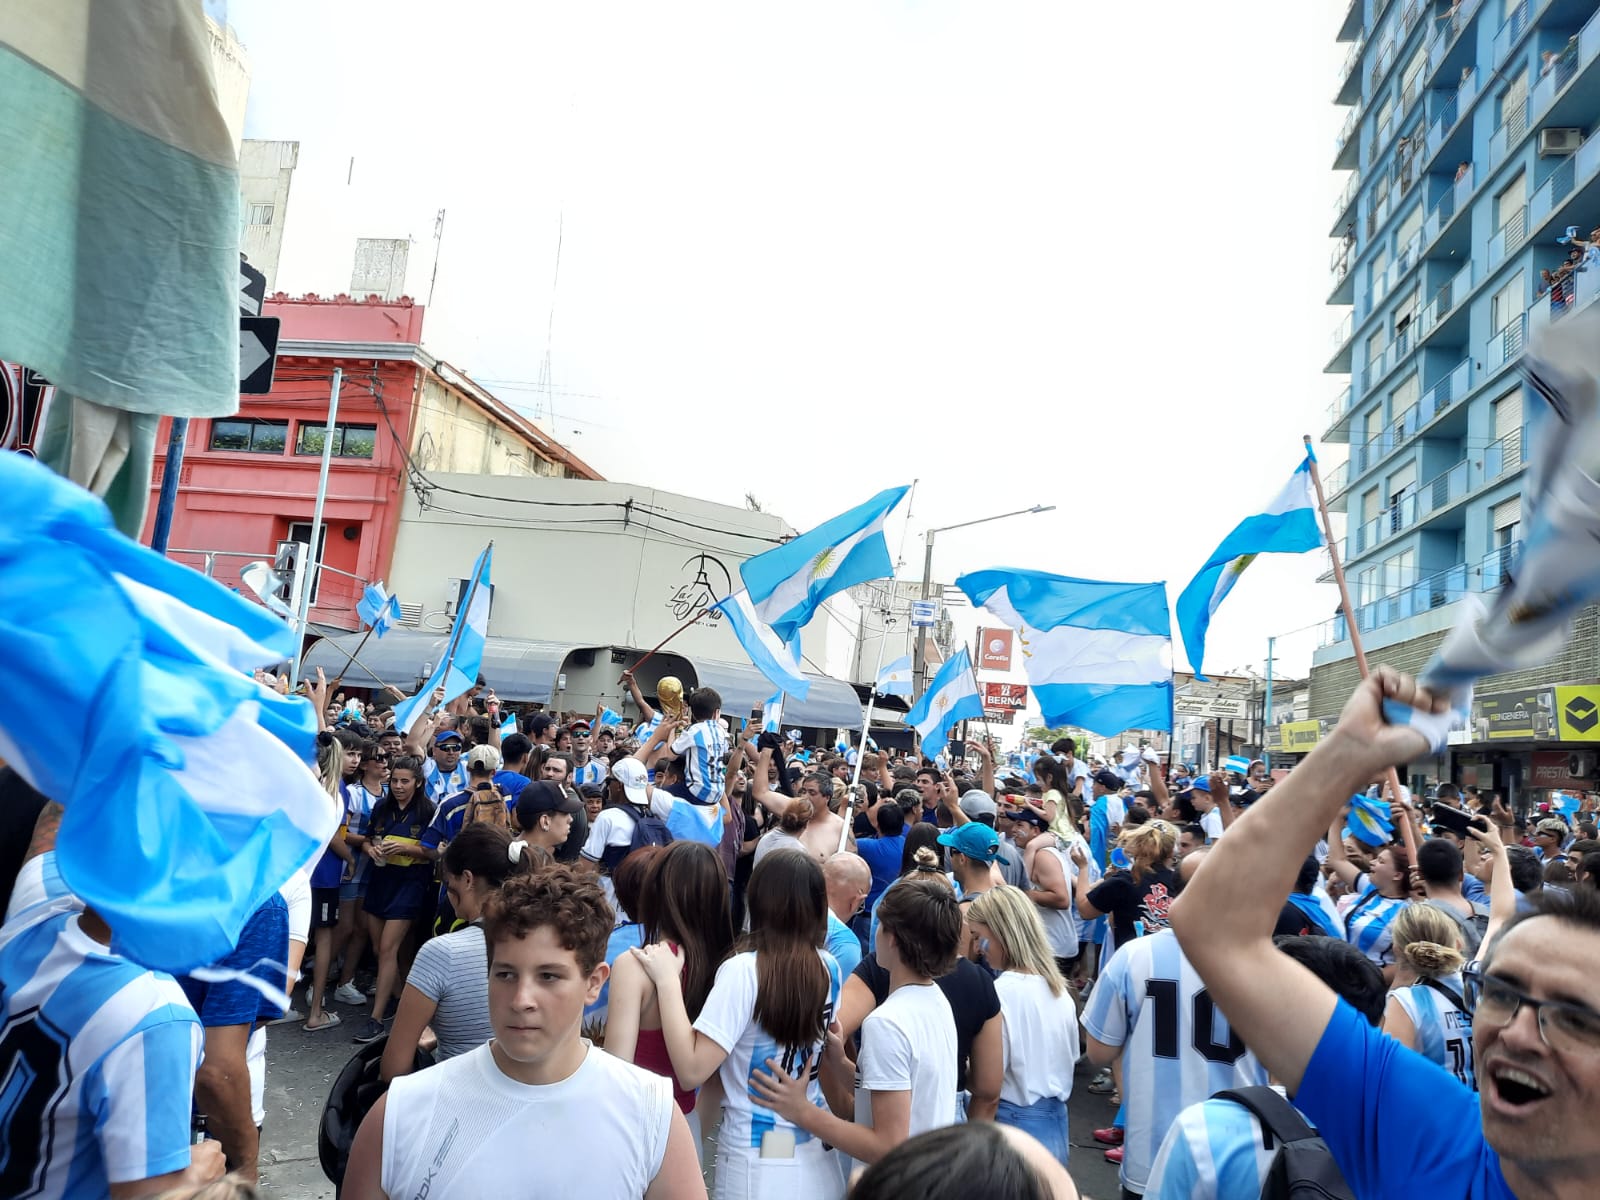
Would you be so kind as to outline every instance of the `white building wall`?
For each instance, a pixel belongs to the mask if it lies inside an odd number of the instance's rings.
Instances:
[[[299,145],[298,141],[267,141],[251,139],[243,142],[240,153],[240,216],[242,223],[241,249],[250,264],[266,275],[268,295],[277,290],[277,275],[293,173],[298,163]]]
[[[231,29],[220,25],[208,16],[206,22],[209,38],[214,89],[219,108],[231,135],[237,153],[241,148],[250,81],[250,64],[244,48]]]

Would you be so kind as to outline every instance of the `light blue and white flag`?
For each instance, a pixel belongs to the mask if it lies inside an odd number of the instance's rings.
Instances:
[[[781,730],[782,714],[784,702],[784,693],[780,691],[765,701],[762,713],[762,732],[777,733]]]
[[[503,739],[518,731],[518,722],[515,714],[508,713],[504,718],[500,727],[500,734]]]
[[[598,723],[601,728],[620,726],[623,722],[623,717],[618,713],[603,705]]]
[[[728,620],[730,627],[754,665],[777,688],[802,700],[808,696],[810,685],[800,666],[800,644],[798,631],[786,639],[781,637],[759,617],[748,592],[742,590],[711,606],[710,611],[721,611]]]
[[[983,714],[982,699],[967,650],[963,646],[939,670],[920,699],[912,706],[905,719],[906,724],[915,728],[924,746],[942,747],[951,728],[960,720],[981,718]]]
[[[884,520],[909,491],[909,485],[885,490],[873,498],[778,547],[743,562],[739,569],[755,615],[785,641],[791,641],[827,598],[856,584],[893,575],[893,565],[883,532]]]
[[[1047,726],[1073,725],[1108,736],[1130,729],[1172,730],[1172,684],[1170,620],[1164,583],[1119,583],[1085,580],[1025,570],[996,568],[963,575],[956,582],[969,598],[1016,631],[1025,670]]]
[[[254,603],[116,533],[101,501],[21,454],[0,453],[0,490],[7,512],[0,524],[0,578],[8,600],[0,613],[0,755],[40,792],[64,806],[55,863],[68,888],[111,925],[115,951],[147,967],[178,973],[218,962],[231,953],[247,920],[290,876],[317,856],[336,829],[340,814],[311,769],[318,720],[309,702],[258,683],[251,673],[289,659],[299,638],[282,621]]]
[[[1523,549],[1509,579],[1487,610],[1476,603],[1465,604],[1458,623],[1418,678],[1428,689],[1449,696],[1451,711],[1446,717],[1421,714],[1390,701],[1384,703],[1384,714],[1391,722],[1409,724],[1428,737],[1434,753],[1442,752],[1451,730],[1465,727],[1470,710],[1472,682],[1485,675],[1532,669],[1566,648],[1576,613],[1600,597],[1600,313],[1591,307],[1540,330],[1524,357],[1527,467],[1522,486]]]
[[[1362,793],[1352,796],[1345,826],[1346,834],[1369,846],[1375,847],[1388,845],[1392,839],[1394,826],[1389,817],[1389,805],[1383,801]]]
[[[878,676],[875,689],[879,695],[895,695],[910,696],[913,692],[913,677],[912,656],[906,655],[884,666]]]
[[[1289,480],[1263,511],[1243,519],[1212,554],[1205,565],[1180,594],[1176,607],[1179,628],[1195,678],[1203,680],[1202,667],[1206,636],[1210,620],[1245,570],[1261,553],[1301,553],[1325,546],[1311,475],[1312,457],[1309,451]]]
[[[401,608],[397,597],[386,592],[383,582],[378,582],[367,585],[357,606],[358,617],[369,626],[373,633],[380,639],[389,631],[390,627],[401,619]]]
[[[442,705],[466,693],[476,684],[486,643],[491,594],[491,571],[493,542],[480,553],[474,567],[466,611],[458,615],[447,651],[431,677],[416,694],[397,703],[394,708],[395,728],[407,735],[431,704]],[[444,691],[438,702],[431,699],[440,687]]]
[[[1223,767],[1225,771],[1234,773],[1243,776],[1249,776],[1250,760],[1247,756],[1237,755],[1230,755],[1223,760]]]

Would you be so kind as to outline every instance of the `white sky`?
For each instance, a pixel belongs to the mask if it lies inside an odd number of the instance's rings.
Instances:
[[[1229,528],[1279,490],[1344,380],[1320,374],[1340,310],[1327,309],[1330,210],[1344,179],[1331,172],[1332,140],[1345,112],[1330,103],[1344,49],[1332,41],[1344,0],[1228,0],[1224,4],[916,3],[543,4],[401,0],[231,0],[228,13],[253,65],[247,136],[301,141],[277,286],[292,293],[346,291],[355,236],[413,237],[410,290],[426,295],[436,210],[448,210],[425,339],[430,349],[484,380],[536,382],[549,339],[557,433],[605,475],[740,505],[746,492],[802,530],[888,485],[919,477],[902,575],[920,576],[922,530],[1041,503],[1057,510],[939,537],[935,576],[1001,564],[1116,580],[1166,579],[1174,599]],[[1335,590],[1315,583],[1324,555],[1257,560],[1220,612],[1206,654],[1213,672],[1262,664],[1275,633],[1280,674],[1304,673]],[[537,404],[536,392],[495,386],[512,403]],[[558,226],[563,230],[559,282],[551,304]]]

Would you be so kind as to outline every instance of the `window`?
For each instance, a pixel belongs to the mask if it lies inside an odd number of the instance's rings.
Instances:
[[[1372,603],[1379,598],[1380,577],[1378,567],[1371,567],[1362,571],[1358,576],[1356,606],[1360,608]]]
[[[1415,289],[1400,301],[1395,310],[1394,324],[1395,328],[1395,338],[1397,342],[1402,340],[1408,332],[1417,314],[1420,296],[1420,289]]]
[[[1384,136],[1385,126],[1393,114],[1395,106],[1394,98],[1392,94],[1387,95],[1378,108],[1374,120],[1375,137],[1380,139]]]
[[[1369,261],[1368,274],[1369,287],[1376,290],[1388,265],[1388,255],[1385,249],[1379,248],[1372,256]]]
[[[1421,96],[1422,84],[1422,74],[1427,62],[1426,38],[1423,43],[1419,44],[1415,52],[1402,71],[1402,99],[1407,109]]]
[[[249,222],[252,225],[266,226],[271,224],[274,216],[274,206],[270,204],[251,204]]]
[[[270,454],[282,454],[287,442],[287,421],[275,421],[243,418],[212,420],[209,449]]]
[[[1415,582],[1415,551],[1407,550],[1386,560],[1383,565],[1383,594],[1387,596],[1395,594]]]
[[[1364,419],[1364,431],[1365,435],[1363,445],[1375,447],[1381,438],[1383,427],[1383,411],[1381,405],[1366,413]]]
[[[1373,369],[1382,356],[1385,348],[1384,341],[1385,333],[1381,328],[1368,337],[1366,351],[1366,359],[1369,370]]]
[[[1525,288],[1523,272],[1519,271],[1500,289],[1492,296],[1490,308],[1490,324],[1492,333],[1497,334],[1501,332],[1525,310],[1523,301]]]
[[[373,458],[377,431],[375,425],[357,425],[340,423],[335,425],[332,455],[338,457]],[[323,423],[302,422],[298,426],[295,453],[302,455],[321,455],[327,426]]]
[[[1514,138],[1520,135],[1526,128],[1527,77],[1525,73],[1516,75],[1510,79],[1506,90],[1499,94],[1500,125],[1508,127],[1508,136]]]
[[[328,527],[325,521],[321,529],[315,558],[306,568],[307,585],[310,589],[309,605],[315,606],[318,602],[318,594],[320,583],[320,571],[326,546]],[[290,523],[287,540],[300,542],[303,546],[309,547],[311,542],[311,524],[307,522]]]
[[[1396,235],[1397,253],[1404,253],[1412,239],[1420,232],[1424,217],[1422,205],[1418,202],[1410,211],[1397,228]]]
[[[1494,224],[1497,231],[1503,228],[1514,218],[1521,218],[1526,204],[1526,175],[1520,172],[1506,187],[1496,194],[1494,204]]]
[[[1389,532],[1397,532],[1414,518],[1414,504],[1408,501],[1416,489],[1416,466],[1412,463],[1398,469],[1390,475],[1388,484],[1390,511]]]

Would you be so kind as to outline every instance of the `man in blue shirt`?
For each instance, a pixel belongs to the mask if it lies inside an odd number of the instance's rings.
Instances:
[[[905,842],[905,815],[893,797],[880,795],[879,802],[868,812],[876,828],[876,836],[857,839],[856,852],[871,871],[871,884],[866,903],[869,910],[883,892],[900,874]]]
[[[861,939],[852,927],[857,917],[863,913],[863,903],[871,883],[871,877],[866,863],[856,854],[844,850],[833,855],[823,864],[828,904],[828,931],[825,948],[835,957],[846,979],[861,961],[863,953]]]
[[[1384,701],[1442,714],[1450,704],[1399,672],[1381,666],[1353,693],[1334,730],[1306,760],[1233,825],[1171,910],[1171,925],[1216,1004],[1327,1142],[1355,1194],[1366,1197],[1436,1196],[1474,1200],[1554,1200],[1593,1195],[1600,1154],[1600,984],[1592,965],[1600,959],[1600,894],[1590,889],[1542,895],[1490,936],[1475,983],[1474,1050],[1478,1094],[1438,1066],[1378,1031],[1315,976],[1274,949],[1270,928],[1299,863],[1354,793],[1383,771],[1425,755],[1428,739],[1409,724],[1387,724],[1381,711]]]

